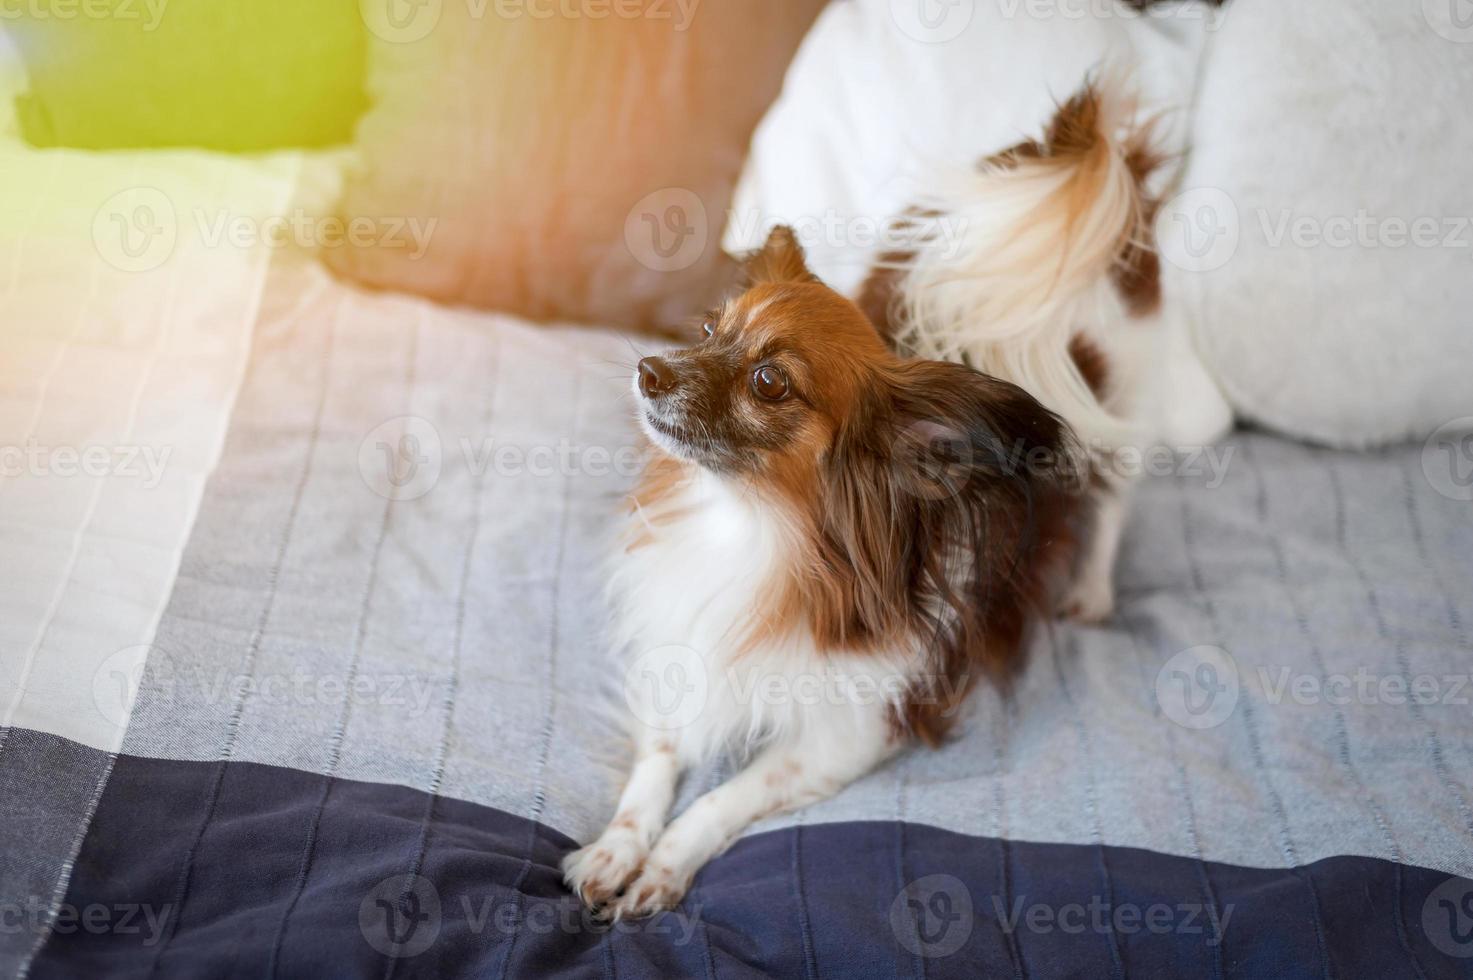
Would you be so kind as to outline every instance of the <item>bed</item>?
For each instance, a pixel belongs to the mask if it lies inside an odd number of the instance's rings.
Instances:
[[[307,153],[236,159],[185,153],[138,154],[126,171],[81,153],[3,150],[5,166],[37,175],[1,186],[0,443],[34,451],[8,455],[0,489],[0,975],[17,976],[979,977],[1453,977],[1473,975],[1472,519],[1435,446],[1341,454],[1242,430],[1212,448],[1151,460],[1119,567],[1119,614],[1097,628],[1058,623],[1036,636],[1028,667],[1009,696],[979,691],[949,745],[905,754],[827,802],[757,825],[703,871],[679,910],[611,928],[589,920],[561,883],[557,863],[611,816],[626,750],[613,719],[599,560],[640,451],[625,399],[632,348],[613,332],[541,325],[347,286],[298,249],[212,244],[198,210],[227,200],[234,215],[270,216],[322,187],[321,161]],[[731,772],[721,764],[687,778],[679,807]],[[106,447],[90,472],[64,450]]]

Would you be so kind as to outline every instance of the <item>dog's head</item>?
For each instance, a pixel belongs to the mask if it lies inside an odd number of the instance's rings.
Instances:
[[[721,474],[776,477],[781,471],[815,467],[832,445],[843,423],[853,418],[893,360],[875,330],[856,307],[818,281],[807,269],[801,249],[788,228],[778,227],[764,248],[746,261],[747,288],[702,319],[694,346],[641,360],[635,380],[643,424],[656,446],[668,453]]]
[[[791,229],[780,225],[746,264],[746,289],[703,317],[694,345],[640,360],[634,379],[640,420],[655,446],[669,455],[754,486],[764,486],[796,499],[817,499],[847,477],[846,469],[862,461],[874,465],[871,478],[895,483],[878,496],[898,497],[907,492],[927,497],[954,496],[975,480],[981,485],[1027,467],[1038,469],[1067,456],[1069,434],[1059,420],[1021,388],[954,363],[897,357],[859,308],[813,276]]]

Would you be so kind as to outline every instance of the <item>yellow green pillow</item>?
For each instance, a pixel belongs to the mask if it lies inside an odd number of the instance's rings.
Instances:
[[[183,146],[245,152],[297,146],[320,146],[351,141],[354,123],[367,105],[363,87],[366,31],[355,0],[29,0],[0,7],[0,29],[9,30],[22,54],[30,80],[29,92],[15,100],[21,133],[32,145],[102,149]]]

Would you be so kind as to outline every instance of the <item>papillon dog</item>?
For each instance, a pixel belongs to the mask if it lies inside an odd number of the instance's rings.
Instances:
[[[1030,623],[1055,610],[1093,620],[1110,614],[1111,572],[1124,515],[1124,488],[1108,464],[1108,452],[1130,428],[1132,343],[1119,336],[1156,307],[1157,276],[1146,182],[1156,165],[1146,128],[1129,123],[1133,111],[1092,84],[1060,108],[1043,136],[988,159],[898,220],[918,227],[942,211],[961,219],[962,248],[945,254],[919,234],[914,252],[884,256],[856,303],[829,288],[810,271],[792,230],[779,226],[746,264],[745,289],[703,318],[696,344],[640,360],[633,380],[639,421],[656,451],[635,491],[625,539],[611,576],[618,649],[657,678],[673,678],[676,710],[655,684],[629,683],[634,760],[614,818],[599,838],[563,861],[564,880],[586,903],[607,918],[644,915],[676,905],[700,868],[755,820],[831,796],[913,741],[940,744],[975,682],[1004,682],[1020,658]],[[681,772],[729,751],[745,761],[736,774],[666,824]]]

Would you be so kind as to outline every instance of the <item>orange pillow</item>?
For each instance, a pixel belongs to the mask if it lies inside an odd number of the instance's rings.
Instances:
[[[754,128],[780,87],[786,65],[824,0],[473,0],[466,2],[364,0],[372,40],[369,69],[370,110],[357,131],[364,166],[349,179],[341,205],[342,218],[382,227],[417,221],[424,241],[386,235],[330,251],[325,260],[339,273],[367,284],[549,320],[577,320],[640,328],[661,327],[699,312],[727,286],[732,269],[719,247],[730,198]]]

